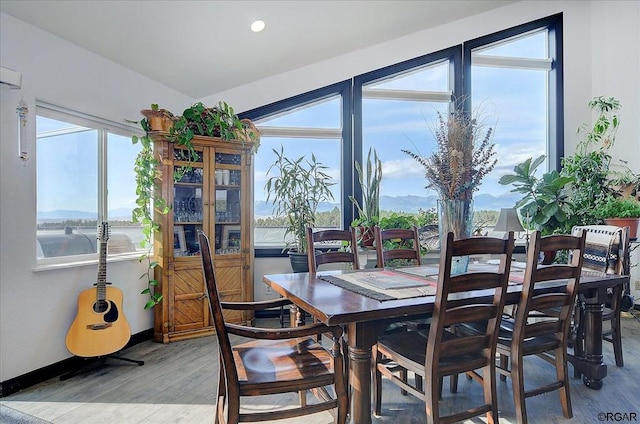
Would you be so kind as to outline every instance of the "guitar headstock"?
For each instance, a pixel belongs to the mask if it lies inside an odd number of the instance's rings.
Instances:
[[[98,226],[97,239],[102,242],[107,242],[109,238],[110,234],[109,222],[103,222]]]

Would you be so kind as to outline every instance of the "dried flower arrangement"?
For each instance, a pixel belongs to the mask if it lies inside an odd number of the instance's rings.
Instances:
[[[425,176],[428,182],[426,187],[435,189],[441,199],[470,200],[485,176],[492,171],[497,163],[495,145],[492,141],[493,130],[490,126],[484,133],[484,125],[469,113],[461,109],[456,109],[446,117],[438,111],[438,119],[432,130],[437,143],[437,150],[429,156],[425,157],[407,150],[402,150],[421,164],[425,169]]]

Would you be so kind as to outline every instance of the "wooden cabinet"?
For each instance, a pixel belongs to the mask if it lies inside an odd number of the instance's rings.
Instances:
[[[169,142],[164,133],[152,133],[156,158],[160,161],[158,181],[162,196],[173,207],[167,215],[155,210],[155,220],[161,225],[161,230],[154,240],[154,254],[158,265],[155,269],[155,276],[158,283],[157,289],[163,296],[162,302],[155,307],[154,340],[164,343],[214,334],[214,329],[202,274],[197,235],[198,230],[202,230],[209,236],[213,249],[217,283],[222,301],[253,301],[252,263],[253,251],[251,223],[252,217],[252,143],[237,141],[226,141],[216,138],[195,136],[192,141],[199,157],[193,160],[189,170],[188,151]],[[249,311],[232,311],[226,317],[229,322],[248,323],[254,318]]]

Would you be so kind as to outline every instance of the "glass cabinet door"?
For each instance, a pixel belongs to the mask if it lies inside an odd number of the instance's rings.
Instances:
[[[242,175],[241,166],[242,158],[241,154],[216,152],[215,157],[215,254],[236,254],[241,252],[242,218],[241,204],[242,200]]]
[[[173,253],[174,257],[199,255],[197,231],[203,229],[203,195],[204,171],[201,152],[196,160],[189,166],[187,162],[181,163],[186,160],[186,151],[175,149],[174,154],[174,176],[178,179],[174,182],[173,225]]]

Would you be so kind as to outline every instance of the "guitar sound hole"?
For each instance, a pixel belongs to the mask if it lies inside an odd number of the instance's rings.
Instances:
[[[101,301],[97,301],[94,305],[94,312],[99,313],[105,313],[109,308],[109,304],[110,303],[105,300],[99,300]]]
[[[105,300],[103,301],[98,301],[94,304],[93,308],[96,313],[100,314],[104,314],[103,318],[105,322],[113,322],[117,321],[119,314],[118,309],[115,303],[111,301]]]

